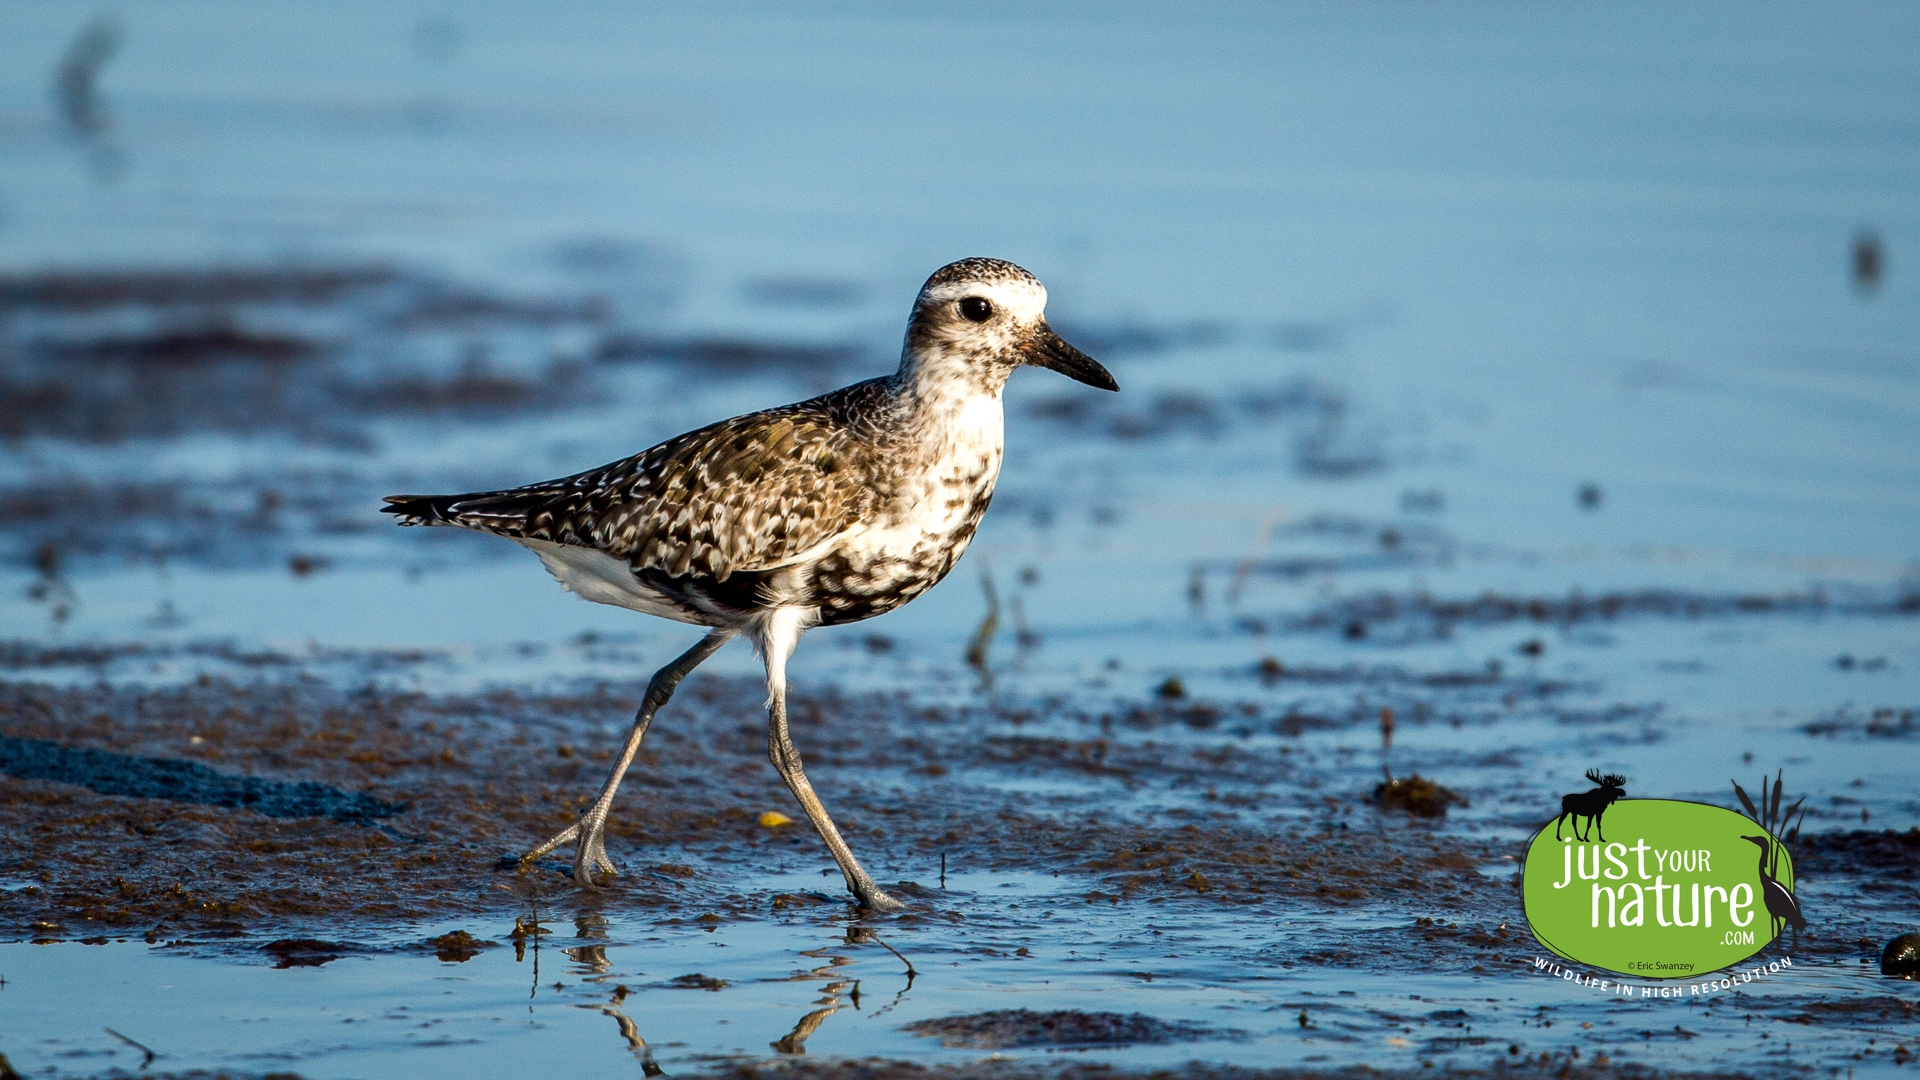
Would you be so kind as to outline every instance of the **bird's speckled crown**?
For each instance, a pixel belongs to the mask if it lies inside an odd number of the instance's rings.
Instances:
[[[978,282],[990,284],[1020,282],[1039,286],[1038,280],[1022,267],[1004,260],[981,257],[974,257],[953,262],[937,270],[923,286],[922,292],[965,282]]]

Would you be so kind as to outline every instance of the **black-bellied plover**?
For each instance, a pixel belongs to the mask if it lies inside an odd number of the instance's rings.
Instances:
[[[900,907],[860,865],[814,793],[788,731],[785,664],[805,629],[869,619],[909,602],[943,579],[964,552],[993,493],[1003,454],[1003,385],[1021,364],[1050,368],[1093,387],[1119,389],[1108,370],[1055,335],[1044,319],[1046,290],[1029,272],[1006,261],[975,257],[944,266],[926,282],[914,303],[898,371],[800,403],[737,417],[682,435],[632,457],[571,477],[504,491],[441,496],[394,496],[384,500],[403,525],[454,525],[505,536],[535,551],[560,584],[583,598],[709,628],[706,637],[653,676],[622,751],[593,806],[575,823],[522,856],[522,866],[571,841],[574,878],[590,887],[594,869],[616,873],[604,847],[604,828],[617,790],[654,715],[685,676],[732,638],[745,632],[764,658],[770,710],[769,756],[832,853],[860,906],[881,911]]]

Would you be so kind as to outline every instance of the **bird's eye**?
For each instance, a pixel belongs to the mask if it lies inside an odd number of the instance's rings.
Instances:
[[[959,310],[963,317],[970,321],[977,323],[982,323],[989,320],[993,314],[993,306],[986,298],[974,296],[964,298],[958,303]]]

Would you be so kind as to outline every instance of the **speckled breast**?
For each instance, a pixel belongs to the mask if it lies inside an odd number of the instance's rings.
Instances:
[[[887,613],[920,596],[947,576],[969,545],[993,493],[989,484],[974,498],[968,512],[951,531],[923,535],[919,542],[898,550],[866,550],[854,547],[829,553],[809,568],[809,600],[818,607],[821,625],[850,623]]]

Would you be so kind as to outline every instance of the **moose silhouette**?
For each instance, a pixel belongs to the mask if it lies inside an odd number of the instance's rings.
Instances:
[[[1586,778],[1598,786],[1588,792],[1567,794],[1562,799],[1562,812],[1555,820],[1556,840],[1561,839],[1560,828],[1562,822],[1571,817],[1576,839],[1585,842],[1589,837],[1580,834],[1579,826],[1581,817],[1590,822],[1590,831],[1599,833],[1599,841],[1605,843],[1601,822],[1602,816],[1608,807],[1625,794],[1625,778],[1617,774],[1600,774],[1599,769],[1590,769],[1585,774]]]

